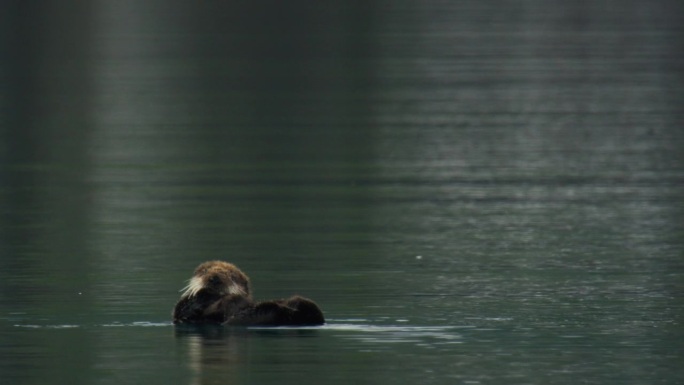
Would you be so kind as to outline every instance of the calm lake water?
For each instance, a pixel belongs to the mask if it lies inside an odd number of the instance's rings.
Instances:
[[[684,8],[678,0],[578,2],[529,0],[518,2],[494,1],[193,3],[99,1],[76,5],[16,4],[7,7],[1,20],[0,167],[0,382],[10,384],[350,384],[684,384],[684,78]],[[297,293],[317,300],[329,321],[323,328],[277,329],[177,328],[170,323],[170,311],[196,264],[209,259],[231,260],[251,276],[256,299],[280,298]]]

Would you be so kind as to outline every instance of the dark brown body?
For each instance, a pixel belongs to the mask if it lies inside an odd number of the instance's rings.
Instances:
[[[287,299],[259,302],[253,302],[251,295],[251,290],[248,277],[234,265],[220,261],[210,261],[199,265],[180,299],[173,310],[173,323],[178,324],[221,324],[245,326],[307,326],[322,325],[325,321],[322,311],[312,300],[298,296],[294,296]]]

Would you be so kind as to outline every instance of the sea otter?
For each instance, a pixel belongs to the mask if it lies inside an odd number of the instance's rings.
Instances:
[[[200,264],[195,270],[193,276],[186,287],[182,291],[181,298],[175,306],[173,312],[173,324],[218,324],[248,326],[308,326],[321,325],[325,322],[323,314],[317,304],[310,300],[299,296],[293,296],[287,299],[274,300],[255,303],[252,298],[249,278],[241,270],[231,263],[220,261],[210,261]]]

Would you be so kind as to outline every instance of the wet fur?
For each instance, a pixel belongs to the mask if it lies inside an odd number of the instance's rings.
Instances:
[[[221,324],[245,326],[301,326],[320,325],[325,322],[324,317],[319,307],[312,301],[304,297],[294,296],[287,299],[260,302],[256,303],[252,300],[249,278],[234,265],[221,261],[209,261],[198,266],[188,284],[182,291],[181,297],[173,311],[173,323],[178,324]]]

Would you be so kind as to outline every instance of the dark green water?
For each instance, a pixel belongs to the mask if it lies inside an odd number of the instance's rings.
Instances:
[[[185,4],[123,1],[72,6],[13,4],[1,15],[0,120],[0,382],[11,384],[187,384],[352,384],[674,384],[683,383],[684,253],[683,7],[677,1],[529,2],[296,2]],[[177,329],[170,323],[170,311],[196,264],[208,259],[230,260],[251,276],[257,299],[279,298],[296,293],[316,299],[326,314],[328,325],[309,329]]]

